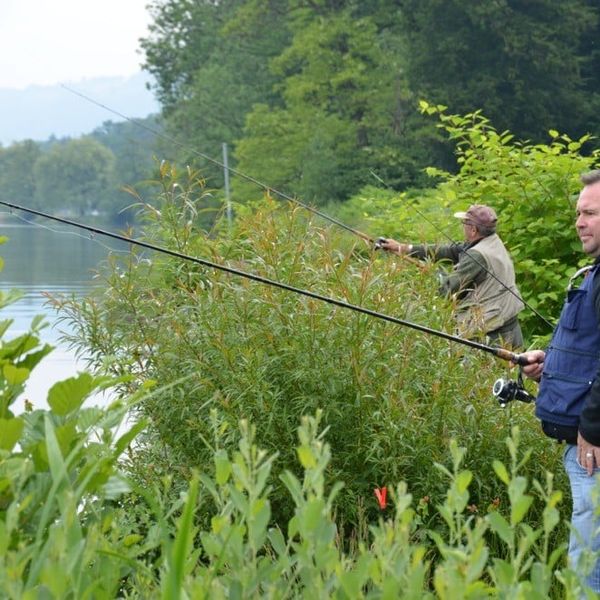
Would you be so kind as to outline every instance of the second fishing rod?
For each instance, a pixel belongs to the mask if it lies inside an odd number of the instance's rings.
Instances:
[[[528,360],[522,355],[503,348],[490,346],[480,342],[437,330],[341,300],[290,285],[208,260],[183,253],[148,242],[61,217],[13,203],[0,200],[0,204],[12,210],[16,210],[81,229],[100,235],[121,241],[180,259],[198,264],[211,269],[220,271],[310,298],[372,317],[412,329],[491,354],[503,360],[522,366],[528,364]]]

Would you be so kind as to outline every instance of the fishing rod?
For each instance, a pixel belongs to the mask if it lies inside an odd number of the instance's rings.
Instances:
[[[484,264],[480,261],[470,252],[468,248],[463,252],[487,273],[490,275],[510,293],[519,300],[537,316],[547,324],[552,329],[555,327],[547,319],[532,306],[528,303],[518,294],[511,289]],[[445,237],[452,245],[458,245],[452,237],[439,227],[415,206],[409,204],[419,216]],[[388,184],[372,170],[370,170],[371,175],[381,183],[385,188],[394,190]],[[378,238],[377,243],[385,242],[385,238]]]
[[[207,161],[226,170],[255,185],[269,194],[273,194],[284,200],[291,202],[353,234],[367,242],[376,250],[381,248],[379,241],[382,238],[376,239],[361,231],[348,225],[337,219],[303,202],[297,198],[285,193],[262,182],[253,177],[178,141],[173,137],[123,114],[116,110],[64,84],[60,84],[62,88],[77,96],[122,118],[136,126],[149,132],[161,139],[193,153]],[[404,255],[404,259],[418,266],[420,261]]]
[[[92,226],[5,201],[0,200],[1,205],[71,226],[86,230],[92,233],[101,235],[198,264],[212,269],[217,270],[324,302],[419,331],[492,354],[497,357],[517,365],[523,366],[530,363],[524,355],[515,353],[507,349],[491,346],[434,329],[343,301],[257,275],[163,247]]]
[[[139,127],[168,142],[193,153],[207,161],[222,168],[247,181],[252,183],[268,193],[274,194],[282,199],[289,201],[357,236],[372,245],[375,250],[380,249],[383,238],[374,238],[311,206],[294,197],[268,185],[247,174],[229,166],[224,163],[180,142],[173,137],[159,131],[154,128],[129,117],[110,107],[64,84],[60,84],[62,88],[79,97]],[[495,279],[508,291],[520,300],[535,314],[540,317],[550,328],[554,328],[539,312],[514,292],[502,281],[484,265],[479,262],[475,257],[469,255],[473,260]],[[371,170],[371,174],[382,184],[389,189],[393,189]],[[437,228],[430,220],[413,206],[423,219],[430,223],[433,227]],[[420,262],[409,256],[402,257],[415,264]],[[441,233],[454,244],[452,238],[442,231]]]

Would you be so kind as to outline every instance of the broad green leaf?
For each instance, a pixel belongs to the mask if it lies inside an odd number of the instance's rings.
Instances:
[[[143,540],[145,538],[141,535],[137,534],[129,534],[123,538],[123,544],[127,547],[131,546]]]
[[[301,446],[297,448],[297,453],[300,461],[302,465],[305,469],[313,468],[316,466],[316,462],[313,451],[310,447],[306,446]]]
[[[507,485],[508,485],[510,481],[510,477],[508,472],[504,464],[497,460],[493,460],[493,466],[494,470],[501,481]]]
[[[513,502],[511,509],[511,524],[513,527],[520,523],[529,509],[533,501],[533,496],[523,495]]]
[[[248,521],[248,537],[255,549],[259,549],[264,543],[265,538],[267,534],[267,528],[271,514],[269,502],[263,498],[258,498],[252,502],[252,504],[250,508],[252,513],[252,519]]]
[[[11,364],[6,364],[3,368],[3,374],[5,378],[9,385],[19,385],[26,381],[30,374],[30,370],[26,368],[18,368]]]
[[[230,477],[232,469],[232,466],[227,454],[224,450],[220,450],[215,453],[214,459],[215,465],[215,472],[216,483],[219,485],[224,485]]]
[[[0,448],[6,450],[11,451],[20,438],[24,426],[24,422],[21,418],[18,417],[9,419],[0,418]]]
[[[460,493],[464,493],[468,488],[472,480],[472,473],[466,470],[459,473],[456,478],[456,485],[457,489]]]
[[[515,571],[513,566],[505,560],[499,559],[495,559],[493,562],[493,572],[495,576],[499,583],[499,587],[507,587],[514,582],[515,575]]]
[[[498,511],[488,513],[486,517],[493,531],[497,533],[506,544],[510,546],[512,544],[513,536],[512,528],[503,516]]]
[[[66,415],[80,407],[88,396],[95,388],[93,377],[87,373],[82,373],[77,376],[66,379],[55,384],[50,388],[48,395],[48,403],[54,413],[62,416]]]
[[[104,485],[102,489],[107,500],[114,500],[122,495],[131,492],[131,487],[127,481],[122,476],[112,475]]]
[[[279,556],[283,556],[287,553],[287,549],[285,540],[283,535],[281,531],[278,527],[274,527],[269,529],[268,534],[268,538],[270,542],[272,547]]]
[[[27,354],[23,359],[19,361],[18,366],[21,367],[27,368],[32,371],[34,367],[38,365],[40,361],[54,350],[54,347],[46,343],[40,350]]]

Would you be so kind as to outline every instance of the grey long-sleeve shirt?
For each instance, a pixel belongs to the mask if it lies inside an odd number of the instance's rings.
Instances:
[[[441,245],[430,244],[424,245],[420,244],[414,245],[410,255],[420,259],[431,258],[436,261],[447,260],[455,264],[455,269],[450,273],[441,277],[440,284],[440,292],[444,294],[449,295],[470,289],[482,283],[488,274],[484,257],[474,248],[478,242],[465,242]]]

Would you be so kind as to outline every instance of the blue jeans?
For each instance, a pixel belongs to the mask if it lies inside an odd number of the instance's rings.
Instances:
[[[594,468],[594,476],[589,476],[587,472],[577,461],[577,445],[567,445],[563,459],[565,469],[570,481],[573,502],[571,524],[571,531],[568,550],[569,566],[578,573],[582,573],[582,568],[586,574],[585,583],[595,591],[600,593],[600,559],[592,560],[593,566],[589,559],[583,561],[588,563],[589,567],[585,568],[580,562],[584,550],[590,550],[594,552],[600,552],[600,510],[599,495],[600,489],[597,485],[600,472],[600,468]],[[591,573],[588,568],[592,567]]]

